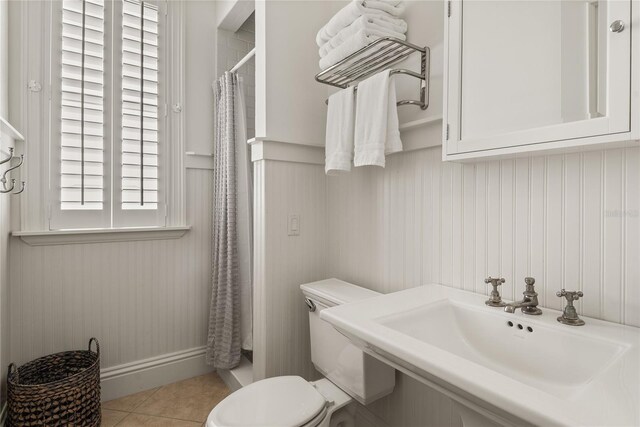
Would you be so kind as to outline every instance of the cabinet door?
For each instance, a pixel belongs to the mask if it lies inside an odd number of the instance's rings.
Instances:
[[[448,130],[444,143],[446,155],[477,152],[512,147],[511,152],[529,151],[533,145],[630,132],[631,70],[631,0],[598,1],[580,0],[511,0],[503,1],[464,0],[451,2],[447,26],[445,117]]]

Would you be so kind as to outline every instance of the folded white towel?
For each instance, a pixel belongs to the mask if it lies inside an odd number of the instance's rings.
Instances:
[[[348,26],[358,18],[364,14],[374,14],[382,16],[389,16],[398,17],[404,10],[404,4],[402,0],[354,0],[333,16],[326,25],[321,28],[317,33],[316,40],[318,47],[320,47],[337,35],[342,29]]]
[[[336,47],[328,52],[325,56],[320,59],[319,64],[320,69],[324,70],[344,59],[358,50],[366,46],[381,37],[377,35],[367,35],[365,30],[358,30],[355,34],[348,38]]]
[[[354,146],[354,87],[349,87],[335,93],[329,97],[328,105],[326,129],[325,159],[325,171],[327,175],[334,175],[342,172],[346,172],[350,171],[353,158]]]
[[[354,143],[355,147],[354,166],[375,165],[385,167],[385,154],[402,151],[396,102],[396,92],[394,83],[390,79],[390,70],[385,70],[359,83],[357,93]]]
[[[363,30],[366,36],[389,37],[394,37],[402,40],[406,40],[405,33],[407,29],[407,25],[404,20],[394,18],[395,23],[387,20],[378,18],[374,15],[363,15],[347,27],[343,29],[329,41],[322,46],[319,50],[320,57],[326,56],[329,52],[337,47],[350,37],[360,30]]]

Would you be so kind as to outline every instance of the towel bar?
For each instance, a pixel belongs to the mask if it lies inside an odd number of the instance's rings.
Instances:
[[[420,79],[420,95],[419,100],[399,100],[396,105],[419,105],[424,111],[429,106],[429,87],[430,49],[426,47],[420,47],[399,39],[391,37],[383,37],[371,43],[323,71],[315,76],[316,81],[336,87],[343,88],[353,85],[375,73],[383,70],[417,52],[421,54],[421,68],[420,73],[406,69],[391,69],[390,75],[399,74],[408,75]]]

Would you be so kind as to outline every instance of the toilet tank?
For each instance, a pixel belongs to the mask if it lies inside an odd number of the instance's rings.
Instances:
[[[365,353],[354,345],[345,337],[319,316],[321,311],[330,307],[381,295],[376,292],[336,279],[328,279],[301,285],[302,291],[309,309],[309,315],[311,350],[312,361],[316,369],[324,376],[358,401],[365,405],[391,393],[395,384],[395,370],[391,367]]]

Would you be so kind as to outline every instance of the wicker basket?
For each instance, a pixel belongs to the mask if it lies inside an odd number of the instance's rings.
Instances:
[[[11,427],[26,426],[101,426],[100,391],[100,348],[96,338],[90,338],[88,350],[69,351],[49,355],[32,361],[18,368],[13,364],[9,365],[8,382],[8,412],[7,425]],[[96,351],[91,351],[91,343],[95,341]]]

